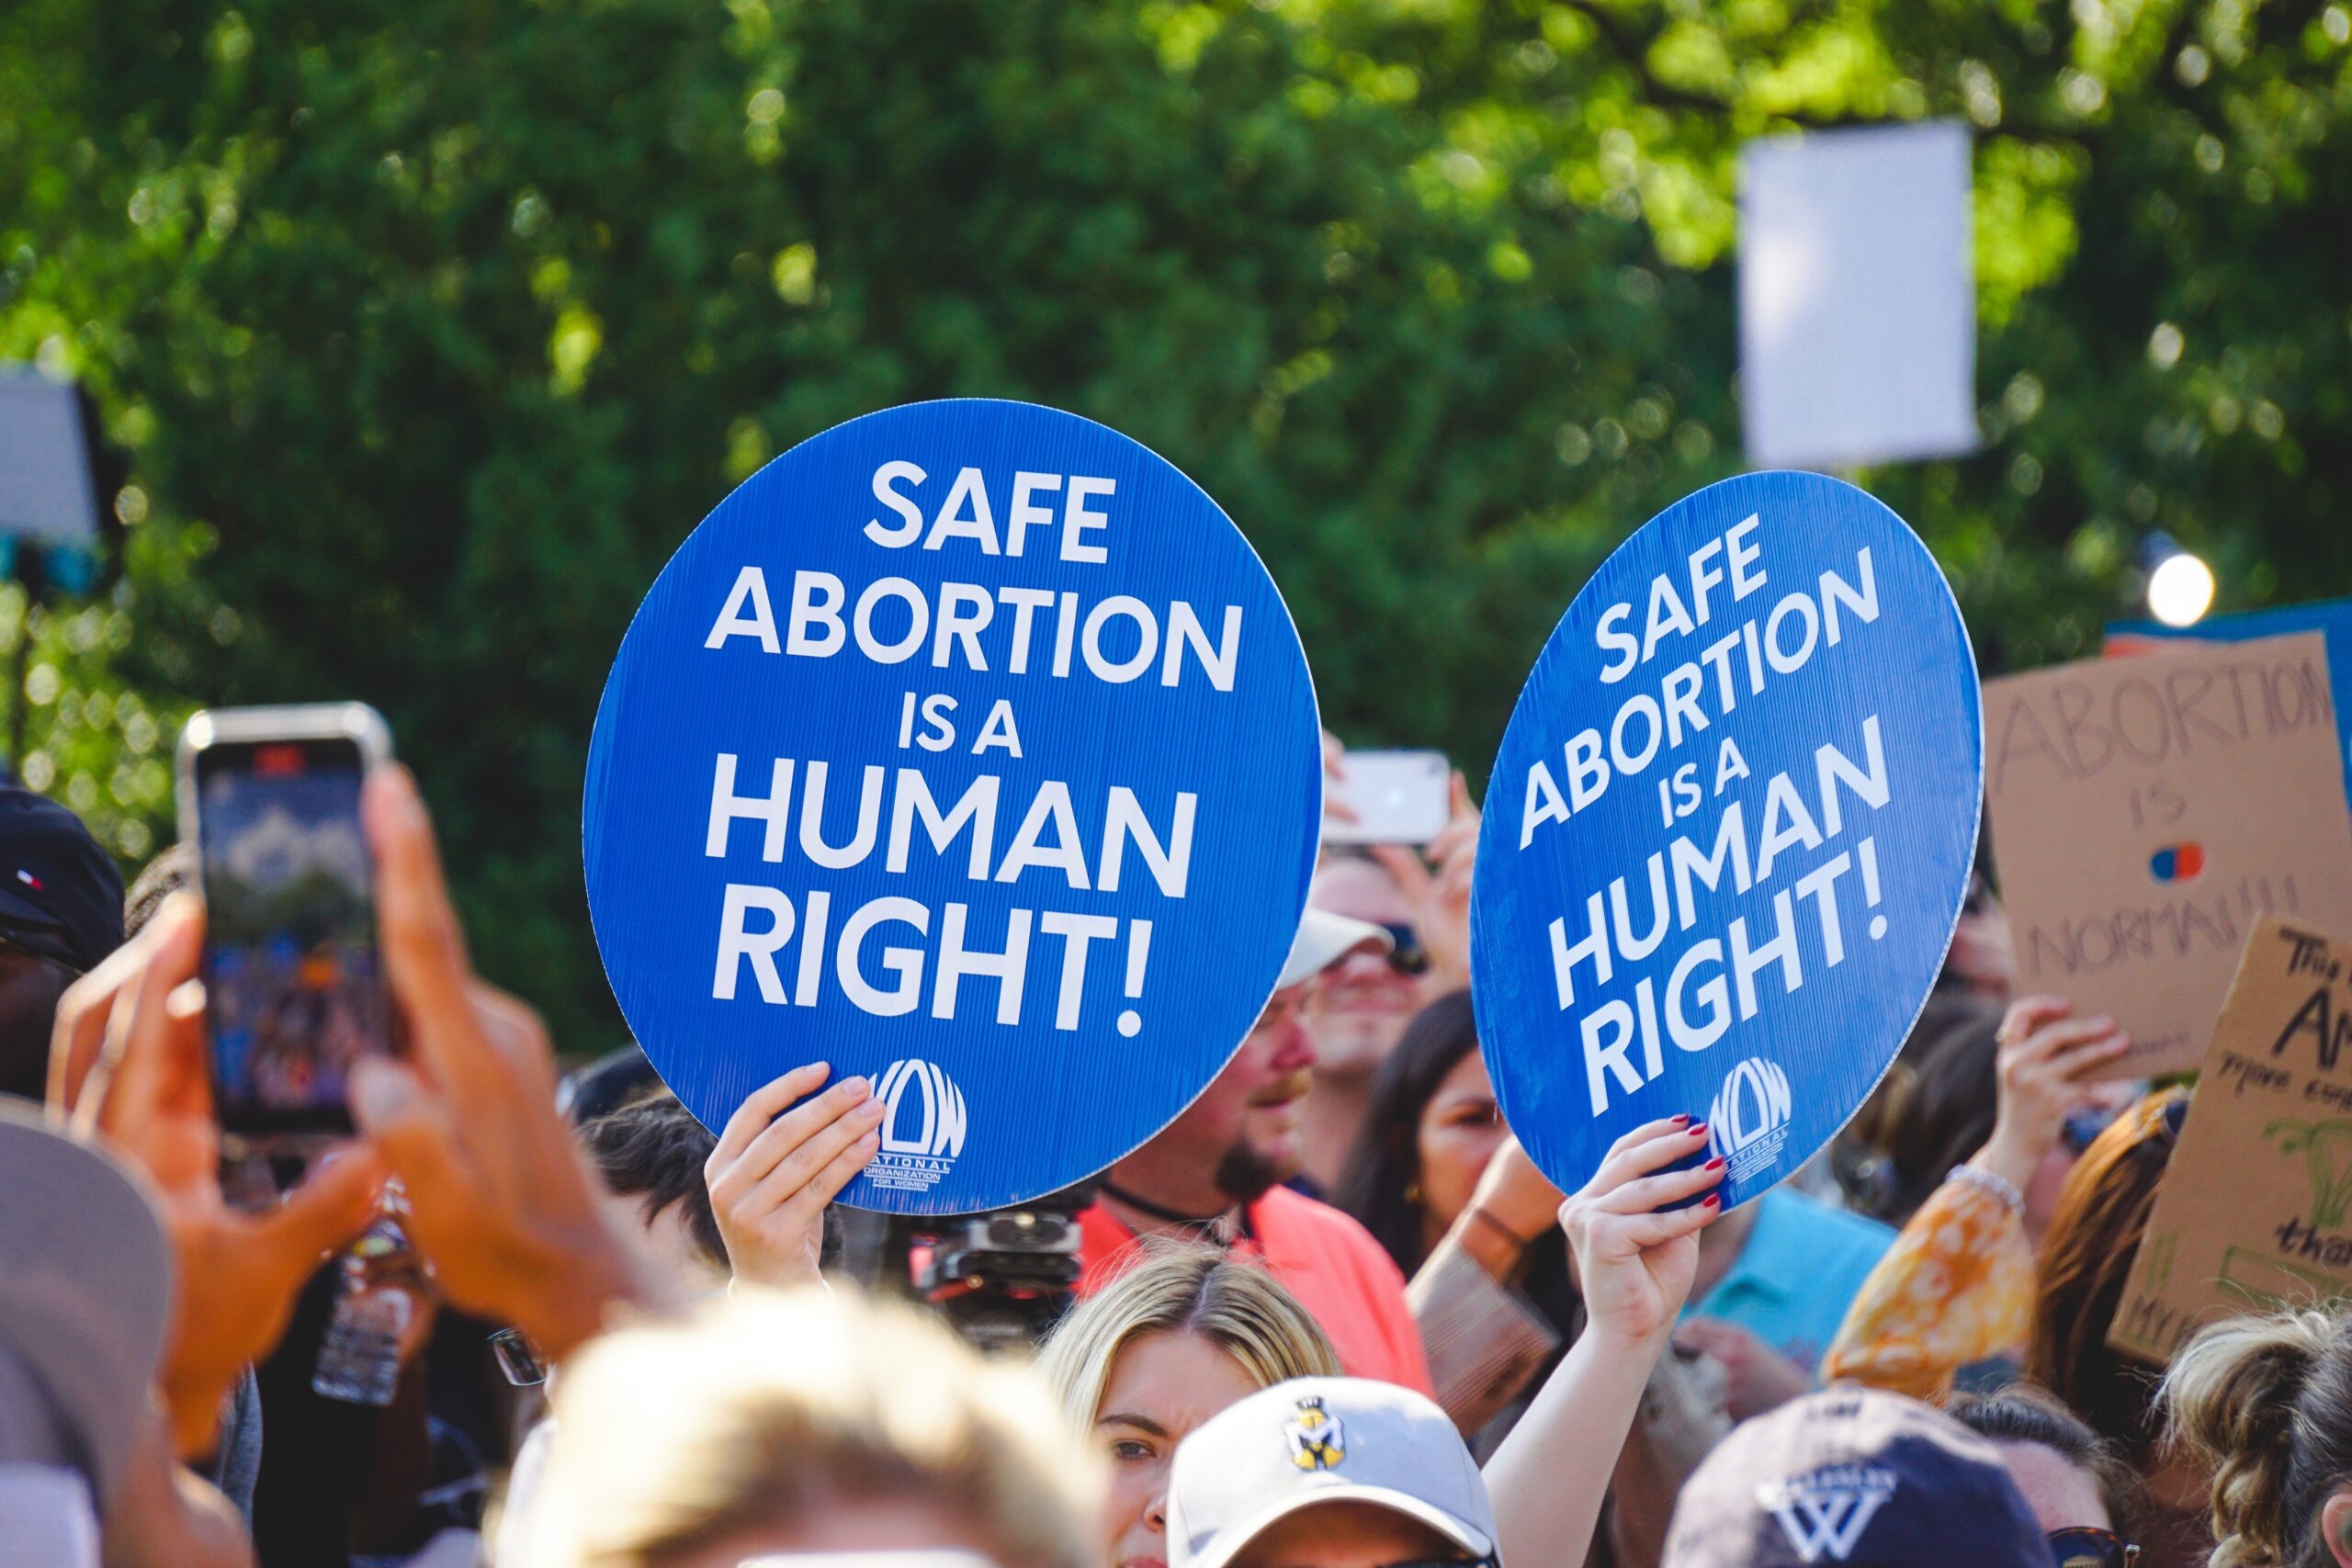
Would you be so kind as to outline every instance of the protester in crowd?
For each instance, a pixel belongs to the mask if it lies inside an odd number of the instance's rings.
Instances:
[[[525,1562],[499,1568],[732,1568],[767,1553],[968,1552],[999,1568],[1096,1568],[1100,1468],[1065,1425],[1046,1386],[1029,1368],[979,1359],[934,1321],[904,1307],[809,1290],[786,1293],[752,1290],[704,1303],[687,1315],[611,1333],[568,1367],[553,1395],[557,1431]]]
[[[1482,1461],[1496,1453],[1584,1320],[1563,1236],[1553,1221],[1562,1198],[1502,1125],[1477,1040],[1469,994],[1458,991],[1431,1003],[1414,1021],[1377,1077],[1370,1114],[1340,1197],[1410,1277],[1407,1295],[1429,1356],[1435,1395]],[[1611,1486],[1600,1554],[1611,1568],[1655,1564],[1676,1491],[1698,1461],[1729,1428],[1724,1369],[1695,1350],[1660,1357]]]
[[[1145,1258],[1073,1310],[1046,1341],[1037,1361],[1066,1414],[1109,1460],[1104,1526],[1110,1568],[1165,1568],[1168,1471],[1179,1443],[1216,1412],[1254,1392],[1294,1378],[1339,1376],[1338,1358],[1319,1327],[1292,1295],[1254,1263],[1231,1261],[1215,1248],[1159,1240],[1148,1245]]]
[[[1677,1505],[1665,1568],[1792,1568],[1830,1562],[1850,1568],[2049,1568],[2055,1555],[2043,1529],[1992,1444],[1926,1404],[1866,1388],[1839,1388],[1806,1396],[1739,1427],[1701,1465]]]
[[[656,1089],[588,1122],[581,1129],[581,1140],[605,1190],[598,1196],[609,1224],[637,1233],[646,1252],[689,1291],[704,1293],[727,1282],[730,1262],[707,1185],[706,1169],[718,1142],[666,1089]],[[530,1531],[554,1438],[554,1422],[537,1420],[517,1446],[502,1514],[496,1525],[494,1561],[503,1565],[529,1560]]]
[[[1411,1277],[1407,1292],[1430,1358],[1436,1396],[1482,1458],[1494,1453],[1582,1320],[1582,1309],[1552,1216],[1561,1198],[1499,1122],[1467,993],[1457,992],[1424,1009],[1383,1067],[1342,1199]],[[1611,1559],[1621,1566],[1655,1562],[1677,1488],[1729,1427],[1733,1395],[1759,1407],[1810,1386],[1804,1372],[1750,1336],[1708,1325],[1689,1332],[1693,1339],[1712,1334],[1740,1364],[1741,1380],[1694,1344],[1659,1362],[1611,1490],[1606,1533]]]
[[[0,785],[0,1093],[40,1101],[47,1092],[52,1025],[60,1001],[75,978],[96,967],[123,940],[123,888],[119,870],[73,812],[38,794],[12,785]]]
[[[715,1287],[727,1278],[728,1256],[706,1183],[705,1166],[716,1149],[717,1139],[664,1088],[584,1123],[579,1136],[605,1190],[599,1199],[612,1207],[608,1217],[620,1226],[637,1226],[647,1248],[688,1283]]]
[[[1305,1378],[1274,1385],[1233,1403],[1188,1438],[1178,1450],[1167,1506],[1172,1568],[1385,1568],[1389,1564],[1498,1563],[1503,1539],[1479,1471],[1447,1416],[1427,1398],[1390,1384],[1348,1378]]]
[[[2211,1472],[2212,1568],[2352,1568],[2352,1313],[2340,1305],[2225,1319],[2204,1328],[2175,1358],[2160,1389],[2171,1432],[2195,1461]]]
[[[1958,1423],[1990,1441],[2057,1551],[2057,1568],[2128,1568],[2133,1557],[2141,1504],[2138,1479],[2114,1446],[2099,1437],[2053,1397],[2027,1383],[2017,1383],[1993,1395],[1961,1397],[1948,1410]]]
[[[2209,1476],[2193,1460],[2165,1451],[2153,1404],[2156,1370],[2109,1348],[2106,1340],[2189,1103],[2186,1090],[2171,1089],[2144,1098],[2098,1134],[2065,1179],[2037,1260],[2022,1239],[2022,1197],[2001,1192],[1973,1222],[1948,1217],[1940,1233],[1928,1231],[1939,1213],[1961,1213],[1941,1193],[1912,1224],[1903,1278],[1876,1281],[1841,1336],[1833,1374],[1939,1398],[1950,1393],[1958,1368],[2023,1342],[2025,1376],[2052,1393],[2118,1450],[2144,1483],[2148,1499],[2140,1530],[2143,1568],[2199,1568],[2212,1546],[2205,1516]]]
[[[1417,1016],[1376,1075],[1366,1118],[1336,1201],[1360,1221],[1412,1281],[1408,1292],[1430,1361],[1436,1398],[1473,1438],[1474,1451],[1492,1451],[1476,1435],[1517,1409],[1517,1400],[1552,1363],[1581,1313],[1568,1273],[1565,1243],[1553,1222],[1562,1196],[1518,1149],[1502,1122],[1477,1040],[1469,993],[1458,990],[1432,1002]]]
[[[1993,892],[1987,877],[1989,842],[1980,829],[1977,849],[1977,865],[1938,982],[1939,990],[1962,990],[2006,1005],[2018,980],[2014,934],[2005,909]]]
[[[1310,888],[1310,907],[1381,928],[1392,940],[1385,951],[1365,947],[1333,964],[1319,986],[1310,1018],[1320,1059],[1315,1081],[1301,1108],[1303,1156],[1295,1183],[1319,1197],[1337,1190],[1364,1121],[1375,1076],[1414,1016],[1430,1000],[1469,985],[1468,901],[1480,818],[1461,773],[1450,778],[1451,818],[1428,846],[1375,845],[1327,850]],[[1327,775],[1336,782],[1346,779],[1344,749],[1326,733]],[[1349,809],[1335,798],[1328,809],[1334,818],[1345,818]]]
[[[2132,1089],[2096,1083],[2088,1077],[2129,1051],[2130,1040],[2105,1016],[2075,1020],[2064,1001],[2029,997],[2008,1009],[1997,1047],[1996,1112],[1990,1134],[1964,1163],[1951,1167],[1856,1297],[1825,1366],[1827,1376],[1860,1381],[1935,1403],[1948,1394],[1964,1368],[1997,1360],[2015,1365],[2026,1343],[2035,1288],[2035,1257],[2052,1224],[2069,1174]],[[1959,1036],[1947,1043],[1948,1051],[1974,1053],[1974,1042]],[[1942,1069],[1932,1064],[1922,1076],[1935,1082]]]
[[[1584,1562],[1601,1515],[1611,1472],[1698,1266],[1697,1236],[1719,1211],[1714,1195],[1675,1210],[1721,1182],[1721,1163],[1689,1163],[1704,1149],[1703,1130],[1681,1116],[1639,1127],[1612,1147],[1589,1184],[1559,1211],[1589,1303],[1590,1323],[1478,1479],[1473,1459],[1443,1411],[1418,1395],[1348,1379],[1291,1382],[1250,1397],[1204,1425],[1180,1448],[1169,1514],[1170,1562],[1266,1562],[1316,1568],[1397,1560],[1349,1554],[1394,1549],[1387,1517],[1357,1518],[1323,1508],[1355,1478],[1413,1477],[1374,1499],[1412,1514],[1414,1496],[1465,1527],[1453,1541],[1483,1561],[1497,1552],[1518,1568]],[[1361,1406],[1385,1432],[1383,1450],[1349,1473],[1345,1443],[1295,1404],[1302,1389],[1330,1396],[1321,1410],[1346,1431],[1344,1409]],[[1267,1479],[1263,1444],[1292,1441],[1290,1465],[1308,1479]],[[1234,1463],[1184,1458],[1193,1450],[1235,1452]],[[1199,1503],[1181,1511],[1173,1500],[1190,1485]],[[1283,1526],[1282,1519],[1311,1510],[1314,1525]],[[1494,1502],[1489,1523],[1480,1525],[1488,1487]],[[1227,1472],[1250,1496],[1226,1491]],[[1441,1496],[1413,1490],[1421,1483],[1443,1489]]]
[[[1931,994],[1886,1077],[1831,1145],[1831,1162],[1847,1207],[1898,1228],[1907,1223],[1957,1165],[1964,1163],[1990,1139],[1997,1117],[1999,1033],[2007,1007],[1963,989],[1939,989]]]
[[[1419,1335],[1404,1300],[1402,1275],[1360,1224],[1339,1211],[1282,1185],[1299,1169],[1303,1150],[1298,1107],[1312,1080],[1318,1051],[1306,1019],[1316,977],[1348,954],[1391,940],[1378,929],[1311,908],[1304,919],[1273,996],[1234,1057],[1199,1098],[1156,1137],[1103,1173],[1097,1201],[1081,1213],[1083,1292],[1098,1289],[1137,1257],[1134,1243],[1155,1235],[1205,1240],[1258,1259],[1314,1314],[1350,1374],[1382,1378],[1426,1391],[1430,1382]]]
[[[689,1292],[701,1293],[723,1286],[729,1276],[728,1254],[710,1203],[704,1169],[717,1141],[657,1078],[622,1103],[579,1126],[579,1142],[601,1182],[595,1197],[612,1227],[635,1237],[643,1254]],[[536,1426],[519,1447],[513,1468],[518,1491],[541,1461],[545,1434]],[[597,1101],[575,1097],[574,1109]]]
[[[1698,1281],[1676,1338],[1722,1364],[1728,1375],[1727,1412],[1742,1421],[1813,1388],[1819,1367],[1854,1296],[1894,1239],[1889,1227],[1836,1208],[1782,1183],[1729,1214],[1702,1237]]]

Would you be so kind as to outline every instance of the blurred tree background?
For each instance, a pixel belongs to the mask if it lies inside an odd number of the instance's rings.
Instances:
[[[119,571],[96,602],[36,611],[0,594],[0,649],[33,636],[28,779],[81,808],[131,863],[169,837],[168,746],[194,704],[364,696],[385,710],[433,801],[484,969],[546,1006],[567,1049],[600,1049],[620,1031],[587,931],[576,840],[584,745],[606,665],[638,599],[674,545],[729,487],[795,441],[878,405],[958,393],[1024,397],[1093,415],[1148,442],[1203,482],[1258,544],[1299,619],[1329,722],[1353,743],[1439,744],[1482,772],[1532,652],[1594,562],[1658,506],[1740,466],[1733,296],[1736,147],[1756,134],[1936,116],[1973,127],[1982,454],[1855,475],[1918,526],[1949,570],[1989,666],[2082,655],[2133,595],[2136,540],[2161,526],[2215,563],[2226,609],[2344,592],[2352,537],[2333,514],[2352,486],[2352,330],[2340,265],[2352,220],[2352,10],[2253,0],[17,0],[0,10],[0,355],[80,379],[127,462]]]

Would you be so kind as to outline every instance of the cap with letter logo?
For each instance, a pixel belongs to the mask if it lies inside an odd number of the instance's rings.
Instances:
[[[1365,1504],[1392,1510],[1426,1527],[1467,1554],[1468,1562],[1494,1562],[1497,1531],[1483,1478],[1450,1418],[1427,1397],[1393,1384],[1352,1378],[1305,1378],[1272,1385],[1228,1407],[1192,1434],[1179,1448],[1171,1472],[1166,1511],[1170,1568],[1222,1568],[1262,1532],[1301,1509],[1333,1503]]]
[[[1878,1391],[1841,1388],[1811,1395],[1743,1425],[1712,1452],[1687,1483],[1676,1506],[1661,1568],[2045,1568],[2052,1559],[2046,1537],[1992,1445],[1926,1404]]]

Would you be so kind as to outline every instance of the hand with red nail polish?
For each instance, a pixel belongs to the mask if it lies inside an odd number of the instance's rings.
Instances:
[[[1587,1325],[1483,1472],[1494,1506],[1503,1561],[1582,1562],[1596,1531],[1609,1483],[1658,1358],[1667,1351],[1675,1320],[1694,1284],[1701,1231],[1722,1212],[1713,1194],[1724,1172],[1688,1162],[1704,1148],[1704,1127],[1677,1117],[1652,1122],[1618,1140],[1587,1185],[1559,1208],[1588,1315]]]
[[[1619,1139],[1588,1185],[1562,1207],[1559,1217],[1572,1247],[1577,1275],[1588,1311],[1587,1335],[1598,1335],[1636,1355],[1650,1356],[1664,1343],[1692,1286],[1698,1257],[1697,1233],[1721,1212],[1720,1201],[1692,1202],[1724,1180],[1725,1163],[1721,1157],[1683,1170],[1670,1168],[1704,1145],[1705,1123],[1682,1126],[1683,1117],[1647,1123]]]

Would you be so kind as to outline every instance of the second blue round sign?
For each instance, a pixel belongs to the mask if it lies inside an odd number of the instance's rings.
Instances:
[[[1758,1195],[1822,1148],[1866,1099],[1894,1059],[1935,981],[1969,885],[1981,799],[1983,749],[1976,669],[1958,609],[1936,561],[1899,516],[1857,488],[1820,475],[1771,471],[1728,479],[1682,500],[1641,528],[1596,572],[1551,636],[1518,701],[1489,782],[1473,891],[1473,969],[1478,1032],[1506,1119],[1547,1176],[1568,1191],[1583,1186],[1614,1140],[1643,1123],[1679,1113],[1710,1122],[1710,1150],[1726,1160],[1725,1207]]]

